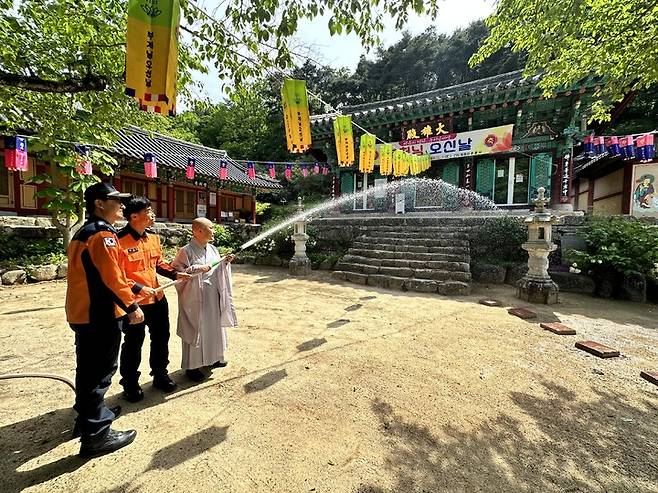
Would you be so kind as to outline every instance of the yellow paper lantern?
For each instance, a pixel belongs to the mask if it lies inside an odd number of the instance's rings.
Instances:
[[[379,147],[379,151],[380,173],[383,177],[391,174],[393,170],[393,151],[392,144],[384,144]]]
[[[339,115],[334,121],[334,132],[336,144],[337,158],[339,166],[344,167],[351,166],[354,162],[354,145],[351,116],[347,115]]]
[[[281,89],[284,118],[288,151],[292,153],[302,153],[311,147],[311,137],[310,118],[306,82],[301,80],[285,79]]]
[[[371,134],[363,134],[360,139],[359,170],[363,173],[371,173],[374,169],[376,141],[376,136]]]

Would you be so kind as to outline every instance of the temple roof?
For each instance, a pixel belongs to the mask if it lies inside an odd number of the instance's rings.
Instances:
[[[228,164],[228,181],[237,184],[262,189],[278,189],[283,188],[277,180],[262,175],[258,175],[252,180],[247,177],[247,171],[245,166],[233,160],[227,155],[226,151],[191,143],[185,141],[135,127],[129,126],[118,132],[120,138],[114,146],[111,151],[120,155],[142,160],[146,152],[154,153],[158,166],[185,171],[189,157],[194,157],[196,161],[195,172],[197,176],[211,178],[217,180],[219,175],[220,160],[225,160]]]
[[[537,76],[528,78],[523,76],[523,71],[516,71],[403,97],[352,106],[340,107],[340,114],[352,115],[353,120],[364,125],[379,125],[421,118],[489,107],[502,104],[542,97],[542,91],[537,85],[541,77]],[[311,121],[315,133],[320,134],[329,132],[333,119],[338,112],[311,116]],[[588,78],[563,91],[566,96],[575,91],[582,93],[588,88],[592,88],[600,84],[599,80]]]

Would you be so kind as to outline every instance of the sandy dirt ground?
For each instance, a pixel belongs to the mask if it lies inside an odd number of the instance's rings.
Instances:
[[[235,299],[241,327],[230,330],[229,365],[201,384],[191,385],[180,371],[180,341],[172,335],[170,368],[180,388],[167,396],[150,387],[147,364],[142,363],[142,382],[147,398],[137,405],[122,401],[117,376],[108,394],[109,404],[124,406],[115,428],[139,430],[136,443],[113,454],[87,461],[77,458],[78,442],[71,439],[73,392],[62,383],[43,380],[0,381],[0,491],[135,492],[477,492],[658,492],[658,388],[639,378],[640,369],[658,369],[658,307],[565,294],[559,306],[539,308],[539,321],[561,321],[578,330],[578,336],[557,336],[539,328],[537,321],[525,321],[508,315],[505,308],[485,308],[476,301],[487,295],[500,299],[508,306],[528,306],[515,300],[512,287],[477,287],[473,296],[454,299],[381,290],[330,281],[324,272],[307,279],[291,279],[285,270],[238,266],[234,270]],[[73,335],[63,319],[64,282],[55,282],[0,289],[0,372],[52,372],[74,377]],[[604,361],[573,348],[576,340],[591,339],[619,348],[623,357]],[[170,291],[171,318],[176,321],[176,296]]]

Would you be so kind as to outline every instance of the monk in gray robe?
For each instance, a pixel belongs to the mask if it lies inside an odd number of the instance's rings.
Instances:
[[[232,299],[231,270],[230,263],[235,256],[229,254],[220,262],[221,258],[217,248],[210,243],[213,238],[213,223],[205,218],[196,218],[192,224],[193,238],[186,246],[180,249],[171,265],[176,271],[189,273],[195,277],[176,286],[178,293],[178,317],[177,334],[182,338],[182,367],[192,381],[202,381],[209,376],[213,368],[226,366],[225,353],[228,347],[226,328],[238,325]]]

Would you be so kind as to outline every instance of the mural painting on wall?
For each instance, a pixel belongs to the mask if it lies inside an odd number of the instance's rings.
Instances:
[[[633,185],[631,197],[631,214],[637,216],[651,216],[658,217],[658,163],[646,165],[635,165],[633,169]]]

